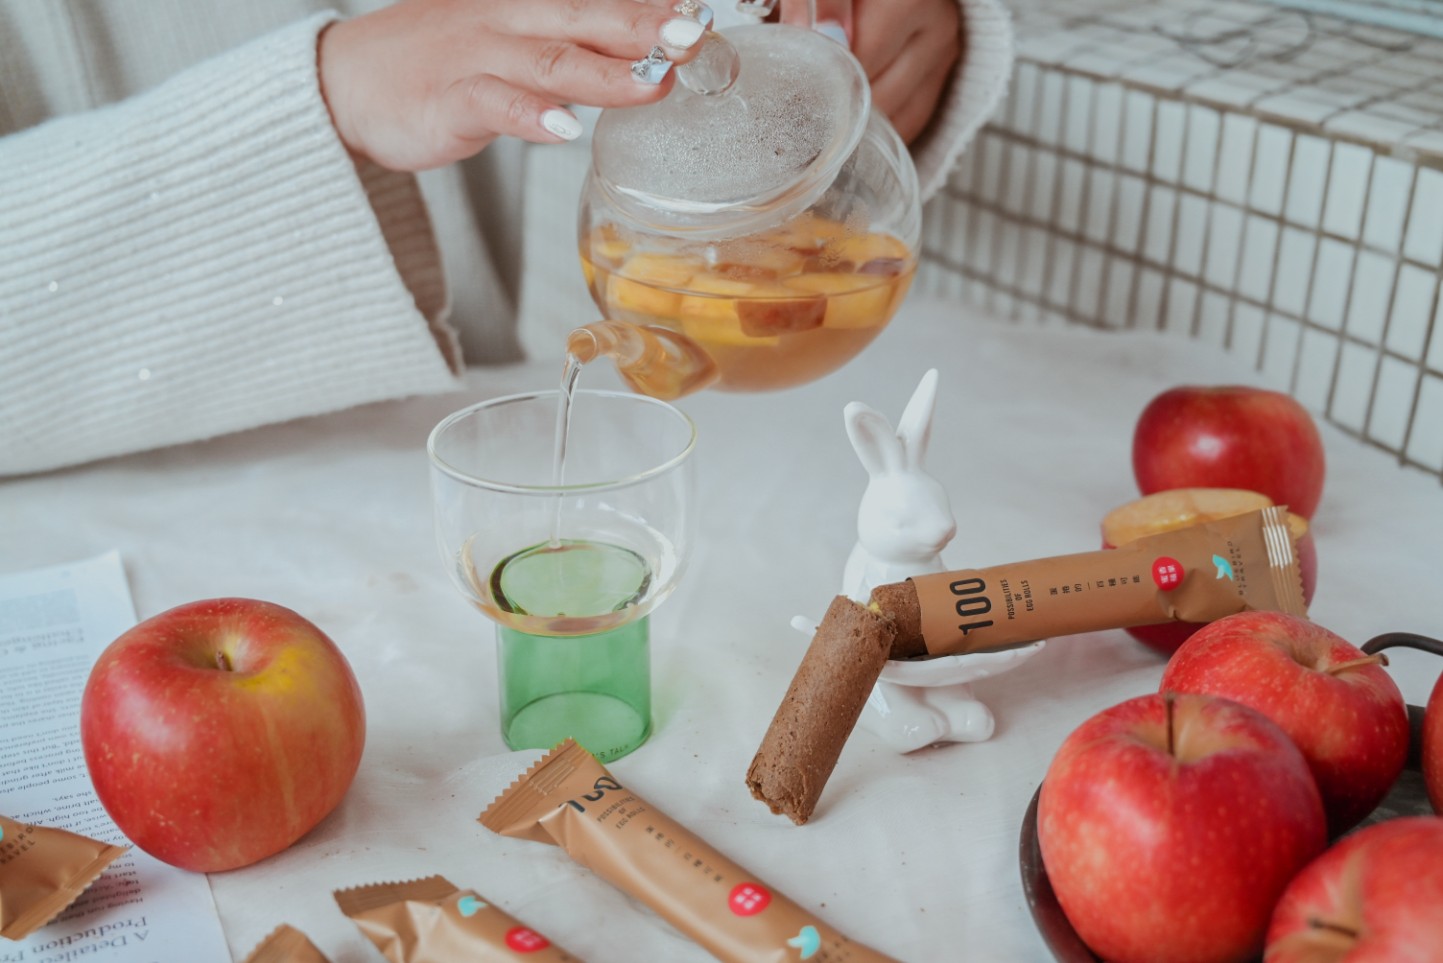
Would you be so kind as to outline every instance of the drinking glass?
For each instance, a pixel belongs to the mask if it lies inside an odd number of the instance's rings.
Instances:
[[[561,390],[511,395],[484,401],[451,414],[436,426],[428,441],[435,533],[450,577],[466,598],[496,624],[502,736],[511,749],[548,748],[570,736],[604,762],[620,758],[641,745],[651,732],[649,613],[670,594],[686,565],[692,530],[694,425],[685,414],[661,400],[622,392],[578,390],[565,407]]]

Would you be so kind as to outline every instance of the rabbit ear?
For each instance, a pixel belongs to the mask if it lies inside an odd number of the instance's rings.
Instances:
[[[937,391],[938,375],[937,369],[933,368],[924,374],[907,405],[898,423],[897,436],[901,439],[907,461],[911,466],[921,466],[930,438],[932,419],[934,414]]]
[[[853,447],[870,476],[880,475],[901,467],[903,458],[902,446],[887,419],[875,410],[860,402],[851,402],[844,407],[844,419],[848,435]]]

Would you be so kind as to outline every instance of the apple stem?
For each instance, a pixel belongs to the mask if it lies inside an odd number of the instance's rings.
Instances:
[[[1377,665],[1388,666],[1389,662],[1385,654],[1379,653],[1374,654],[1351,660],[1331,666],[1324,670],[1328,675],[1336,675],[1346,670],[1363,665]]]
[[[1310,918],[1307,923],[1310,928],[1323,930],[1345,936],[1355,940],[1359,937],[1358,931],[1351,928],[1317,918]]]
[[[1164,696],[1166,715],[1166,747],[1168,755],[1175,755],[1174,700],[1174,694],[1169,691]]]
[[[222,671],[228,672],[233,671],[233,668],[230,659],[224,651],[218,650],[216,654],[216,665]]]

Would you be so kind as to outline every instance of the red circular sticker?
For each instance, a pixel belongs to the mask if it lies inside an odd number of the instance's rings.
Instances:
[[[550,945],[547,939],[535,931],[523,926],[519,926],[509,929],[505,936],[505,941],[508,948],[521,953],[528,953],[547,949]]]
[[[1183,566],[1177,560],[1170,557],[1163,556],[1156,559],[1152,565],[1152,577],[1157,587],[1163,591],[1170,591],[1176,588],[1181,583],[1184,573]]]
[[[732,889],[729,895],[729,908],[737,916],[750,916],[761,912],[768,906],[772,898],[770,892],[760,884],[751,882],[739,884]]]

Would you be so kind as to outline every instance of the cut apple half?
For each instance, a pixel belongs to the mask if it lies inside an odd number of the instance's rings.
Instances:
[[[1250,490],[1223,488],[1184,488],[1156,492],[1115,508],[1103,518],[1101,535],[1104,548],[1115,548],[1146,536],[1262,509],[1274,504],[1268,496]],[[1305,605],[1311,603],[1317,575],[1316,549],[1308,520],[1290,512],[1286,519],[1297,549]],[[1127,633],[1148,647],[1169,655],[1205,623],[1174,622],[1128,628]]]

